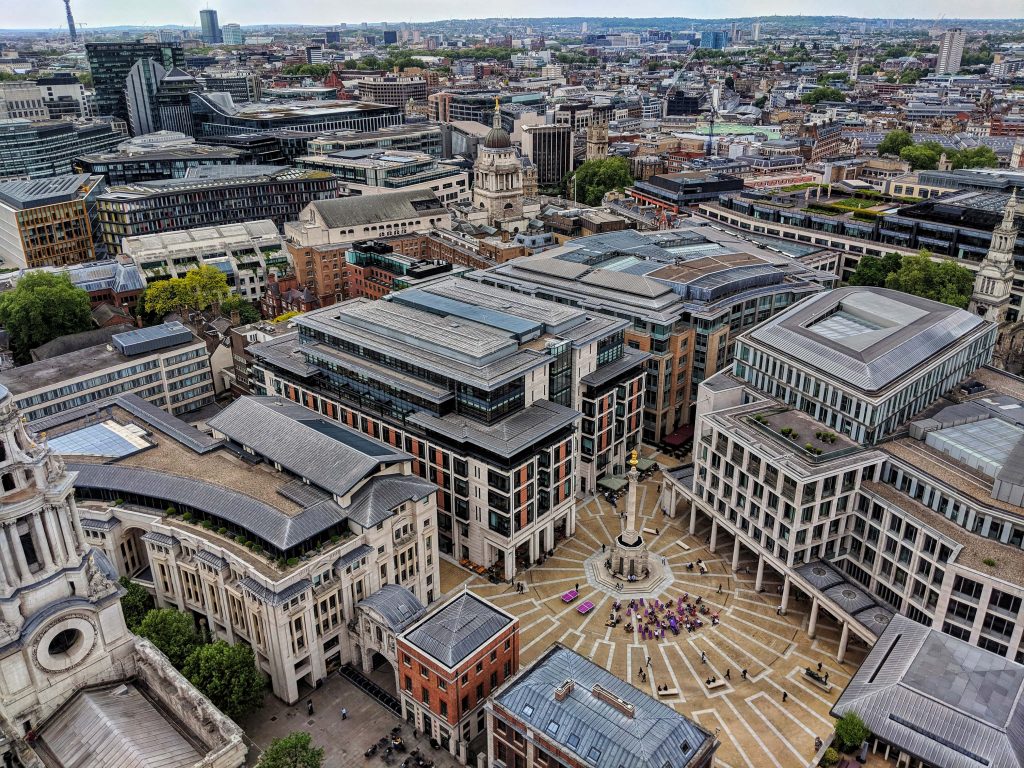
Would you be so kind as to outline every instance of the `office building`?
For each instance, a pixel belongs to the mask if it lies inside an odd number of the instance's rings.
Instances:
[[[765,250],[759,242],[746,242],[702,225],[659,233],[611,232],[574,239],[559,247],[470,274],[469,278],[513,292],[630,320],[625,332],[626,345],[651,355],[646,365],[643,441],[649,445],[664,440],[684,442],[692,435],[699,383],[731,364],[736,336],[804,299],[838,283],[836,275],[804,265],[796,257],[807,253]],[[581,462],[595,461],[596,443],[591,441],[585,426],[581,444]]]
[[[394,291],[417,286],[423,282],[454,274],[460,274],[468,269],[464,267],[456,270],[451,262],[439,259],[427,260],[398,252],[386,241],[365,241],[355,243],[346,251],[342,284],[342,291],[345,299],[358,298],[378,299]]]
[[[871,734],[868,740],[871,750],[899,763],[933,766],[1001,765],[1017,763],[1022,741],[1014,728],[1006,726],[1024,719],[1024,669],[1022,665],[900,616],[894,616],[866,660],[862,663],[832,709],[836,718],[853,711],[862,719]]]
[[[216,10],[210,9],[204,9],[200,11],[201,35],[201,39],[209,45],[214,45],[223,43],[223,36],[218,21],[218,14]]]
[[[395,634],[439,595],[434,485],[410,473],[413,456],[296,404],[277,398],[240,398],[207,422],[213,434],[203,433],[132,395],[112,398],[101,411],[62,412],[44,423],[55,447],[77,478],[78,505],[88,541],[108,558],[116,571],[148,589],[158,607],[187,611],[216,640],[249,645],[274,694],[290,705],[345,663],[367,672],[385,661],[396,670]],[[375,624],[380,636],[369,628],[369,600],[399,625]]]
[[[469,173],[456,166],[446,164],[427,154],[397,150],[357,149],[334,152],[323,155],[307,155],[296,158],[296,167],[331,173],[337,178],[344,194],[369,195],[404,189],[433,191],[444,204],[467,199],[469,195]]]
[[[37,85],[30,81],[6,81],[0,83],[0,120],[21,119],[36,121],[49,119],[49,113]]]
[[[96,739],[106,764],[206,764],[220,768],[241,768],[248,750],[240,728],[222,714],[176,670],[152,644],[128,631],[119,601],[118,575],[105,555],[95,550],[75,497],[75,475],[49,447],[44,435],[29,432],[9,392],[0,386],[0,440],[2,469],[3,523],[0,533],[0,590],[5,608],[0,663],[4,693],[0,707],[0,763],[15,765],[72,765],[82,760],[84,732]],[[132,445],[111,429],[107,444]]]
[[[519,671],[519,619],[469,591],[460,593],[430,614],[415,621],[397,637],[398,670],[403,718],[462,762],[468,761],[470,742],[486,734],[484,708],[488,696]]]
[[[397,125],[374,131],[334,131],[320,135],[308,141],[305,154],[314,155],[325,155],[341,151],[364,149],[397,150],[424,153],[436,158],[441,158],[444,154],[441,126],[429,124],[420,123]]]
[[[103,175],[109,185],[119,185],[161,179],[180,179],[188,175],[190,169],[211,166],[244,164],[248,159],[245,152],[237,148],[196,143],[192,137],[169,131],[162,131],[120,143],[113,151],[98,153],[83,154],[75,159],[74,166],[77,172]]]
[[[499,100],[500,106],[516,106],[544,113],[547,96],[543,93],[531,93],[501,94],[493,89],[484,91],[442,91],[431,94],[427,98],[430,120],[437,122],[454,122],[465,121],[476,122],[488,127],[492,126],[495,112],[495,98]],[[513,127],[512,116],[502,116],[503,128],[510,131]]]
[[[962,28],[955,28],[943,32],[939,41],[939,50],[935,73],[936,75],[957,74],[960,68],[967,33]]]
[[[345,299],[344,281],[347,249],[356,241],[369,240],[433,229],[451,229],[451,215],[433,192],[428,190],[403,190],[365,197],[360,196],[322,200],[310,204],[295,221],[286,222],[283,231],[299,283],[312,290],[321,304],[326,306]]]
[[[547,186],[558,186],[573,167],[573,155],[574,133],[568,125],[537,125],[522,127],[522,146],[523,154],[530,159],[537,172],[537,184]]]
[[[281,276],[290,273],[289,255],[276,225],[271,220],[257,220],[240,223],[123,238],[121,250],[122,259],[131,259],[148,283],[185,276],[187,272],[200,266],[213,266],[225,274],[229,288],[233,293],[251,302],[257,302],[262,298],[270,274]]]
[[[330,101],[308,102],[299,100],[268,104],[263,103],[235,104],[228,95],[214,93],[192,93],[191,106],[197,139],[214,136],[264,132],[290,128],[321,132],[340,130],[370,131],[401,124],[404,120],[404,108],[353,101]]]
[[[190,94],[199,87],[195,78],[180,69],[172,69],[161,78],[156,91],[156,105],[160,130],[171,131],[191,135],[193,131]]]
[[[97,199],[99,222],[104,242],[110,254],[120,254],[122,238],[162,232],[238,223],[258,219],[271,219],[278,227],[293,219],[313,200],[333,199],[337,194],[338,181],[326,173],[271,166],[211,166],[193,170],[188,178],[141,182],[112,187]]]
[[[83,174],[71,174],[36,180],[0,182],[0,264],[5,270],[69,265],[93,260],[97,257],[96,198],[106,189],[102,176]]]
[[[140,271],[133,263],[122,263],[112,259],[89,261],[64,267],[41,267],[37,269],[66,275],[72,284],[88,293],[91,306],[94,311],[94,321],[116,324],[125,318],[122,313],[107,313],[101,308],[105,306],[122,309],[129,315],[133,313],[146,286]],[[21,278],[37,270],[23,269],[15,272],[6,273],[0,277],[0,290],[11,290]]]
[[[360,98],[371,103],[392,105],[404,108],[410,100],[421,103],[425,102],[427,97],[427,84],[424,77],[387,74],[362,79],[357,82],[357,86]]]
[[[167,70],[153,59],[141,59],[133,65],[126,78],[125,93],[129,127],[133,136],[140,136],[160,130],[159,116],[156,103],[156,93],[161,79],[167,74]]]
[[[256,72],[235,72],[213,73],[205,72],[196,76],[196,80],[200,90],[212,92],[224,92],[229,94],[235,103],[256,102],[260,101],[262,97],[262,79]]]
[[[133,67],[141,60],[151,59],[166,70],[185,67],[184,53],[181,45],[172,43],[86,43],[86,53],[96,93],[96,115],[101,116],[112,116],[127,122],[130,114],[126,97],[126,82]]]
[[[307,64],[321,64],[325,62],[324,47],[320,45],[315,45],[305,47],[305,56]]]
[[[352,300],[293,318],[296,332],[251,348],[250,384],[255,390],[293,399],[414,454],[413,471],[438,485],[438,543],[441,552],[485,566],[497,578],[507,580],[575,531],[579,462],[575,445],[582,409],[592,409],[601,426],[612,421],[615,443],[607,447],[609,470],[639,443],[644,354],[628,349],[622,340],[626,322],[527,297],[510,302],[508,292],[460,279],[448,279],[393,293],[381,300]]]
[[[223,45],[234,46],[238,46],[243,45],[245,40],[244,35],[239,24],[235,23],[226,23],[221,28]]]
[[[92,116],[90,104],[91,99],[87,97],[83,83],[71,73],[60,72],[38,78],[36,82],[43,102],[48,112],[50,119],[72,119],[87,118]]]
[[[643,204],[652,205],[671,213],[678,213],[683,209],[701,202],[716,199],[724,192],[738,192],[744,188],[743,178],[714,171],[684,171],[684,172],[656,175],[645,181],[639,181],[625,191],[627,195]]]
[[[679,485],[691,506],[690,531],[699,516],[711,522],[711,549],[717,551],[728,535],[734,567],[743,547],[758,557],[758,575],[768,565],[784,579],[779,609],[785,612],[796,589],[809,599],[812,637],[822,610],[841,625],[840,662],[853,638],[870,648],[896,613],[1019,663],[1022,659],[1024,577],[1019,568],[1024,531],[1019,513],[1024,497],[1024,482],[1019,459],[1022,451],[1024,392],[1020,379],[989,367],[997,328],[973,313],[893,291],[850,287],[815,296],[754,329],[738,341],[734,371],[720,373],[702,385],[693,473]]]
[[[498,689],[486,705],[488,764],[534,768],[557,765],[569,768],[617,768],[622,765],[637,768],[712,768],[719,742],[707,729],[628,683],[591,660],[562,645],[555,644],[536,661]]]
[[[728,33],[723,30],[716,30],[712,31],[702,31],[700,37],[700,48],[721,50],[725,48],[728,42]]]
[[[32,422],[120,394],[133,393],[170,413],[182,414],[202,407],[214,401],[214,387],[206,344],[177,321],[156,326],[114,334],[110,342],[78,349],[14,368],[0,373],[0,382],[10,391],[27,421]]]

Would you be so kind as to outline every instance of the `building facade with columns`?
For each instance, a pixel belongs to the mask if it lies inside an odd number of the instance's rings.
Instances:
[[[592,399],[622,403],[622,422],[602,405],[600,430],[621,428],[607,444],[627,451],[639,439],[643,358],[624,346],[624,321],[529,297],[512,297],[508,292],[464,279],[451,278],[396,292],[375,302],[357,298],[294,318],[295,332],[249,348],[254,360],[249,377],[253,390],[294,400],[414,455],[413,471],[438,485],[438,544],[441,552],[491,570],[491,576],[506,580],[575,532],[575,495],[582,481],[578,431]]]
[[[1020,515],[1024,489],[1024,380],[989,367],[996,327],[972,313],[886,289],[843,288],[808,299],[739,339],[734,369],[717,374],[701,385],[693,466],[666,474],[661,504],[675,513],[689,507],[691,533],[709,523],[711,552],[731,547],[731,567],[738,569],[743,549],[757,556],[756,590],[762,588],[766,566],[782,578],[779,611],[785,613],[796,590],[811,601],[809,632],[814,635],[823,610],[841,624],[840,662],[852,636],[871,646],[896,612],[1010,659],[1022,658],[1024,579],[1024,523]]]
[[[207,422],[213,434],[205,434],[130,394],[50,418],[44,425],[51,445],[77,474],[76,491],[85,541],[105,554],[116,572],[147,588],[158,606],[185,611],[214,638],[250,646],[275,695],[290,704],[346,662],[366,672],[394,660],[394,627],[366,620],[389,606],[414,616],[439,596],[435,485],[411,473],[412,455],[284,398],[242,397]],[[362,612],[360,604],[386,587],[387,593]]]

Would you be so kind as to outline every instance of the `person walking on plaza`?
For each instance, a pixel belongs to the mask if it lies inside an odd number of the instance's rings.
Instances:
[[[744,668],[741,672],[741,678],[744,680],[748,679],[747,678],[747,669]]]
[[[343,720],[347,720],[348,714],[347,708],[342,707],[341,712],[341,719]]]
[[[731,669],[727,668],[724,676],[726,680],[730,680],[731,679],[730,674],[730,670]]]
[[[784,703],[787,701],[788,697],[788,693],[785,691],[783,691],[782,696],[782,702]]]
[[[701,662],[702,664],[706,664],[706,653],[702,649],[701,654]]]

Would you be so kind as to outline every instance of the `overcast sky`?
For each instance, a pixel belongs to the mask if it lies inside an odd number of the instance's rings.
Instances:
[[[802,14],[812,15],[849,14],[852,10],[863,17],[886,17],[897,9],[901,18],[935,18],[941,15],[969,14],[971,18],[1001,18],[1023,9],[1017,0],[909,0],[894,4],[891,0],[861,0],[853,6],[845,0],[735,0],[726,7],[704,2],[667,3],[663,0],[634,0],[627,5],[632,17],[676,15],[698,18],[726,11],[733,17]],[[218,10],[220,23],[261,24],[299,23],[310,24],[357,23],[363,21],[426,21],[449,18],[475,18],[496,13],[500,7],[473,0],[378,0],[372,4],[373,19],[354,15],[360,4],[333,0],[301,0],[294,2],[247,0],[213,0],[209,6]],[[86,35],[90,26],[179,24],[198,25],[198,11],[207,6],[188,0],[71,0],[75,18],[85,25]],[[0,28],[53,28],[65,24],[62,0],[0,0]],[[514,0],[506,6],[519,17],[566,16],[621,16],[624,6],[620,0],[570,0],[557,4],[544,0]]]

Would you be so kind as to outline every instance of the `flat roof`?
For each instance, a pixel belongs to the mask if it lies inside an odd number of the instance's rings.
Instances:
[[[0,182],[0,201],[16,209],[34,208],[78,199],[101,178],[88,174],[68,174],[48,178]]]

